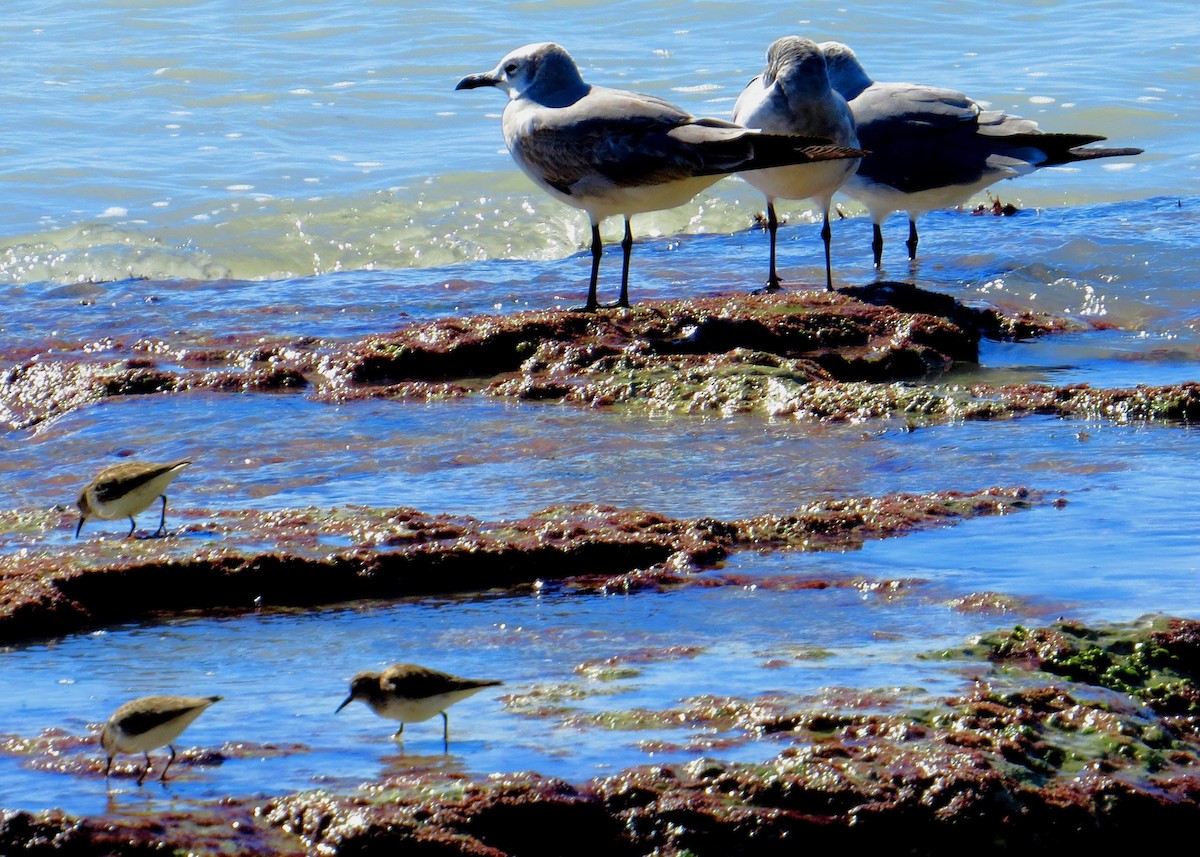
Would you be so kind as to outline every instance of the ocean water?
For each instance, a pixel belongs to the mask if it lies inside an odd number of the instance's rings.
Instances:
[[[848,42],[875,78],[943,84],[1056,131],[1097,132],[1146,154],[1046,170],[992,189],[1021,213],[1003,218],[948,211],[923,217],[920,261],[907,264],[902,217],[888,222],[884,273],[980,302],[1066,314],[1097,329],[1035,342],[988,344],[971,378],[1128,386],[1200,379],[1195,235],[1200,233],[1200,18],[1186,2],[1105,2],[780,4],[627,2],[420,4],[384,2],[142,2],[19,3],[0,32],[8,119],[0,130],[0,357],[6,365],[80,351],[116,357],[142,337],[176,341],[271,333],[352,338],[430,317],[578,303],[588,270],[586,218],[538,193],[502,150],[499,92],[454,92],[454,83],[523,43],[552,39],[572,50],[588,80],[664,95],[697,114],[725,117],[773,39],[789,33]],[[1016,484],[1059,494],[1068,502],[835,553],[734,556],[725,571],[761,577],[765,584],[617,597],[501,594],[344,606],[320,614],[147,622],[0,651],[0,740],[56,730],[84,736],[124,699],[149,692],[223,693],[227,698],[190,727],[180,745],[299,744],[298,750],[183,772],[166,790],[117,781],[112,795],[94,774],[46,770],[22,756],[0,754],[0,807],[134,813],[218,796],[321,787],[347,790],[387,772],[418,769],[475,774],[532,769],[577,780],[648,761],[710,755],[765,760],[780,748],[773,738],[732,743],[694,723],[642,731],[603,728],[588,716],[639,708],[670,711],[703,694],[834,696],[837,689],[899,688],[916,700],[957,692],[977,664],[915,657],[995,628],[1069,617],[1122,622],[1156,612],[1199,616],[1194,429],[1037,419],[908,430],[888,422],[832,426],[747,418],[655,417],[496,401],[322,405],[299,395],[191,396],[108,401],[37,429],[0,433],[0,508],[72,503],[82,482],[119,452],[197,460],[171,491],[172,509],[278,508],[365,503],[504,519],[560,503],[594,501],[684,516],[734,517],[790,509],[819,498]],[[732,178],[680,209],[635,218],[633,299],[746,291],[765,277],[766,235],[750,227],[761,196]],[[451,709],[451,753],[443,757],[436,722],[411,725],[403,754],[388,738],[393,728],[357,704],[333,716],[353,672],[406,660],[507,682]],[[790,202],[780,267],[793,285],[822,281],[818,228],[807,202]],[[846,199],[833,243],[836,284],[870,283],[870,222]],[[808,575],[848,580],[913,580],[912,595],[892,599],[864,588],[787,591],[767,581]],[[696,657],[650,659],[635,675],[603,682],[587,663],[694,645]],[[565,686],[579,695],[567,714],[534,716],[509,699]],[[955,606],[981,592],[1010,598],[1006,611],[980,613]],[[47,534],[47,545],[69,549],[72,532]],[[124,527],[96,522],[93,537],[120,535]]]

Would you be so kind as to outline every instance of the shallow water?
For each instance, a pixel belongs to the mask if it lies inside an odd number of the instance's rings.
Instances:
[[[789,32],[848,41],[878,78],[944,82],[1057,130],[1097,131],[1149,151],[1138,159],[1045,171],[995,189],[1024,210],[1012,218],[939,211],[922,219],[921,260],[912,268],[904,257],[902,218],[890,220],[884,272],[975,301],[1068,315],[1097,329],[1025,343],[985,344],[980,365],[958,378],[1127,386],[1197,379],[1199,73],[1190,57],[1200,21],[1187,3],[1026,3],[808,4],[803,11],[728,3],[473,4],[470,10],[383,2],[129,3],[91,4],[33,3],[10,15],[4,36],[13,116],[0,131],[0,353],[6,365],[71,351],[123,357],[141,339],[180,344],[235,335],[356,337],[426,318],[579,303],[589,263],[582,217],[539,196],[500,150],[497,93],[453,93],[453,82],[525,42],[552,37],[573,50],[591,79],[668,95],[698,113],[725,116],[771,40]],[[425,768],[475,773],[532,769],[577,780],[660,758],[770,758],[779,744],[692,724],[635,731],[600,727],[583,714],[673,709],[701,694],[835,696],[893,687],[910,700],[960,691],[984,665],[915,655],[960,647],[978,632],[1064,617],[1122,622],[1150,612],[1198,616],[1194,429],[1035,419],[917,428],[891,422],[825,426],[750,418],[669,417],[497,401],[319,404],[299,395],[193,395],[113,399],[33,430],[0,434],[0,509],[68,505],[91,473],[124,454],[196,460],[172,488],[170,520],[208,510],[368,504],[505,519],[563,503],[592,501],[677,515],[729,518],[790,510],[818,498],[1018,485],[1061,494],[1068,503],[875,543],[850,553],[737,555],[720,571],[760,578],[763,584],[604,597],[559,591],[348,605],[319,614],[177,619],[16,647],[0,652],[0,737],[57,729],[82,736],[127,697],[166,690],[227,696],[186,732],[180,745],[301,744],[291,752],[186,769],[164,791],[117,780],[111,804],[96,774],[49,772],[0,754],[0,806],[91,812],[156,810],[202,798],[320,787],[350,789],[383,773]],[[748,225],[761,200],[731,180],[688,207],[636,220],[634,299],[747,291],[763,279],[766,236]],[[333,716],[353,672],[405,660],[507,682],[451,708],[451,754],[442,757],[437,721],[409,726],[403,755],[385,723],[357,704]],[[834,226],[838,284],[870,283],[870,224],[849,205]],[[781,267],[793,282],[820,281],[819,238],[805,203],[781,232]],[[777,583],[792,577],[912,582],[890,598],[870,587],[791,591]],[[582,694],[567,714],[530,716],[520,699],[557,684]],[[610,657],[640,658],[659,652],[629,677],[604,682],[580,665]],[[1006,612],[963,610],[957,600],[983,592],[1004,597]],[[121,523],[88,522],[90,537],[121,535]],[[666,655],[675,645],[698,646],[694,658]],[[66,548],[70,531],[44,537]]]

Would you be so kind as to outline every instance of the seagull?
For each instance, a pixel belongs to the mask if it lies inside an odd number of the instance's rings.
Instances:
[[[795,35],[777,39],[767,50],[765,70],[747,85],[735,104],[733,120],[740,124],[774,134],[796,134],[826,137],[843,146],[857,148],[859,144],[851,111],[844,97],[831,87],[823,53],[815,42]],[[766,291],[778,290],[781,283],[776,271],[776,235],[778,223],[774,202],[776,198],[820,200],[823,214],[822,238],[824,242],[827,290],[833,290],[830,255],[831,232],[829,218],[833,195],[852,174],[859,163],[859,159],[842,159],[746,172],[741,177],[766,195],[768,226],[770,237],[769,274]]]
[[[915,259],[918,242],[916,219],[921,212],[962,205],[974,194],[1000,180],[1019,176],[1043,167],[1105,157],[1138,155],[1142,148],[1083,148],[1089,144],[1107,139],[1101,135],[1042,132],[1036,122],[997,111],[988,111],[959,91],[917,84],[876,82],[869,77],[850,48],[838,42],[821,42],[822,48],[833,87],[847,99],[856,123],[859,142],[868,152],[842,190],[866,205],[873,220],[874,265],[880,268],[883,244],[881,224],[892,211],[905,211],[909,217],[908,258]]]
[[[456,84],[458,90],[491,86],[507,91],[509,99],[502,116],[502,130],[507,147],[518,166],[551,197],[586,212],[591,224],[592,269],[585,311],[597,310],[597,281],[602,248],[599,226],[606,217],[620,215],[624,217],[623,262],[620,295],[615,306],[628,307],[629,260],[633,241],[629,218],[634,214],[678,207],[726,175],[743,170],[860,156],[860,152],[822,138],[766,134],[721,119],[697,118],[671,103],[653,96],[586,84],[569,52],[555,43],[536,43],[513,50],[491,71],[469,75]]]
[[[339,712],[354,700],[363,700],[380,717],[401,722],[394,736],[398,741],[402,736],[405,722],[422,722],[440,713],[443,719],[444,749],[448,750],[448,718],[445,708],[486,688],[503,684],[500,680],[464,678],[414,664],[394,664],[380,673],[369,671],[358,673],[351,681],[349,694],[334,712]]]

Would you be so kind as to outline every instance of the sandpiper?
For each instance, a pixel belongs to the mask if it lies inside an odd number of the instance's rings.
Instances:
[[[352,678],[349,694],[337,709],[335,714],[355,699],[365,701],[378,716],[401,722],[394,738],[401,739],[405,722],[421,722],[441,713],[444,723],[444,749],[448,750],[448,717],[444,709],[484,688],[503,684],[498,680],[463,678],[414,664],[396,664],[381,672],[360,672]]]
[[[492,71],[465,76],[455,87],[460,90],[491,86],[508,92],[509,99],[502,116],[502,132],[508,148],[517,165],[551,197],[586,212],[591,223],[592,268],[585,311],[598,308],[596,293],[602,246],[599,225],[607,216],[624,216],[623,261],[620,294],[615,306],[628,307],[629,260],[633,241],[630,223],[631,215],[679,207],[724,176],[740,171],[861,156],[861,151],[834,144],[830,139],[790,134],[769,134],[716,118],[696,118],[683,109],[655,96],[587,84],[572,57],[557,43],[536,43],[519,48],[506,55]]]
[[[128,536],[133,536],[136,528],[135,516],[149,507],[156,498],[161,498],[162,504],[159,528],[153,536],[161,536],[165,531],[166,488],[191,463],[188,459],[167,463],[126,462],[106,468],[87,484],[80,494],[77,503],[81,516],[75,534],[77,538],[88,516],[113,521],[127,516],[132,524]]]
[[[222,696],[190,697],[167,695],[153,695],[138,698],[125,703],[114,712],[101,730],[100,742],[107,755],[105,777],[109,777],[114,757],[120,752],[145,754],[146,765],[137,781],[140,787],[151,768],[150,750],[165,746],[170,750],[170,756],[159,779],[165,781],[166,774],[176,755],[173,743],[190,724],[213,703],[221,700]]]

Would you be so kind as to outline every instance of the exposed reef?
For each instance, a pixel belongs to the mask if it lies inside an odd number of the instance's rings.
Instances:
[[[329,604],[351,600],[484,590],[572,578],[584,587],[630,589],[683,584],[689,572],[717,565],[730,551],[745,548],[798,549],[849,548],[867,539],[898,535],[923,527],[1025,508],[1042,498],[1018,487],[971,493],[947,492],[814,503],[791,514],[724,522],[713,519],[676,520],[650,512],[589,505],[551,508],[522,520],[491,522],[426,514],[410,509],[341,508],[329,511],[225,512],[208,515],[192,509],[178,533],[165,539],[101,538],[48,547],[41,540],[48,530],[69,531],[71,516],[63,511],[0,517],[0,540],[7,548],[0,557],[0,643],[47,637],[180,611],[246,611]]]
[[[676,409],[740,410],[761,406],[764,385],[777,378],[794,382],[882,382],[936,378],[956,364],[976,362],[981,337],[1023,338],[1069,328],[1061,319],[968,308],[949,297],[895,282],[836,293],[801,291],[781,294],[648,302],[623,311],[544,310],[423,322],[354,342],[258,337],[179,345],[156,341],[105,341],[83,349],[35,355],[0,375],[0,420],[15,428],[29,428],[111,396],[195,391],[240,392],[304,391],[319,399],[337,401],[363,397],[450,398],[476,393],[534,399],[563,399],[597,405],[631,402]]]
[[[0,374],[0,421],[12,428],[36,428],[75,410],[115,396],[201,392],[299,393],[333,403],[372,398],[443,400],[482,394],[533,401],[560,401],[592,407],[627,406],[674,413],[755,413],[778,418],[850,421],[889,417],[921,422],[1010,418],[1034,413],[1118,421],[1162,420],[1192,422],[1200,419],[1200,386],[1194,383],[1126,389],[1096,389],[1086,386],[956,384],[944,377],[955,367],[976,364],[980,339],[1023,339],[1081,328],[1064,319],[968,307],[951,297],[899,283],[885,282],[835,293],[813,292],[649,302],[625,311],[544,310],[423,322],[354,342],[258,337],[221,343],[105,342],[92,349],[32,357]]]

